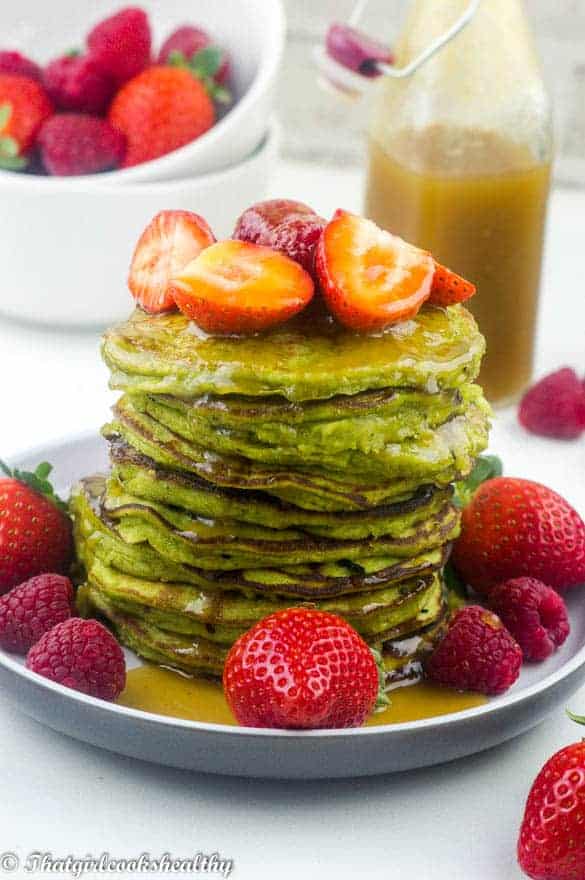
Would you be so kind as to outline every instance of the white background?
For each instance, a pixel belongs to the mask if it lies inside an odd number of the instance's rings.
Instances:
[[[390,880],[512,880],[521,876],[515,865],[515,843],[527,791],[540,766],[553,752],[584,734],[559,712],[533,732],[487,753],[441,767],[395,776],[319,783],[267,782],[215,778],[150,765],[103,752],[47,730],[22,715],[0,695],[1,746],[0,751],[0,848],[25,856],[31,850],[51,851],[56,855],[110,852],[114,857],[135,857],[146,850],[156,857],[167,851],[178,857],[217,850],[236,862],[234,877],[255,880],[282,878],[386,878]],[[25,448],[66,435],[98,427],[106,420],[112,396],[106,389],[107,374],[98,357],[98,333],[76,334],[30,328],[0,321],[0,368],[2,376],[2,428],[0,452],[5,458]],[[537,373],[568,363],[584,372],[585,284],[583,225],[585,193],[558,190],[552,198]],[[503,457],[508,473],[540,479],[567,496],[585,515],[585,442],[557,443],[527,437],[516,424],[512,411],[497,416],[491,447]],[[362,184],[358,174],[282,163],[272,185],[273,194],[306,200],[325,215],[338,206],[359,209]],[[585,713],[585,689],[570,702],[573,709]]]

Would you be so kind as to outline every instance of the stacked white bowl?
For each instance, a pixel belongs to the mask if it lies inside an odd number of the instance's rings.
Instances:
[[[275,85],[284,43],[285,23],[281,0],[218,0],[214,3],[188,0],[138,0],[151,19],[156,45],[177,26],[190,23],[205,28],[231,54],[234,106],[209,132],[173,153],[129,169],[79,177],[46,177],[0,171],[0,313],[17,319],[63,326],[101,326],[128,315],[129,296],[125,283],[131,253],[140,232],[157,211],[172,208],[190,209],[204,216],[218,237],[229,236],[239,212],[265,195],[278,144],[278,127],[272,119]],[[39,5],[38,0],[21,0],[16,4],[6,4],[0,15],[0,47],[18,49],[43,62],[80,43],[90,24],[123,7],[123,0],[53,0]]]

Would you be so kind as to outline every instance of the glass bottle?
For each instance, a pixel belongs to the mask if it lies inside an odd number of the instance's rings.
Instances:
[[[498,404],[513,401],[531,381],[543,242],[552,156],[552,125],[548,98],[521,0],[482,0],[472,22],[411,76],[403,79],[379,78],[370,130],[366,214],[389,230],[431,251],[437,260],[478,284],[478,293],[468,304],[486,337],[488,348],[480,379],[490,400]],[[396,52],[396,66],[404,67],[447,30],[464,11],[470,0],[415,0]]]

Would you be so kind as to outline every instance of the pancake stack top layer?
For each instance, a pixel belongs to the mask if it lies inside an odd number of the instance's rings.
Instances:
[[[81,600],[110,619],[121,640],[145,657],[190,671],[219,675],[229,647],[239,635],[269,612],[303,601],[344,616],[371,644],[383,649],[389,676],[405,675],[442,626],[447,602],[441,573],[459,526],[459,514],[452,502],[453,483],[467,474],[487,441],[489,409],[475,380],[485,345],[471,315],[460,305],[444,309],[425,307],[416,317],[377,337],[353,334],[316,311],[256,337],[206,337],[181,314],[149,316],[137,310],[128,322],[106,333],[102,354],[111,372],[111,386],[124,392],[104,433],[110,442],[111,474],[82,481],[73,496],[78,551],[88,573]]]

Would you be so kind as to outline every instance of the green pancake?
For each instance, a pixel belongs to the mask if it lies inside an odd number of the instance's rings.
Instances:
[[[282,461],[268,464],[248,460],[241,455],[229,455],[181,437],[145,413],[139,412],[129,396],[124,396],[115,407],[115,419],[104,428],[105,437],[114,441],[120,438],[128,445],[162,465],[177,470],[186,470],[211,483],[222,487],[264,491],[302,507],[319,510],[347,510],[378,506],[393,498],[407,497],[425,482],[443,487],[469,473],[477,456],[487,445],[489,423],[487,414],[482,405],[471,405],[466,415],[457,416],[424,440],[384,446],[377,456],[356,453],[350,457],[352,463],[342,462],[339,455],[326,460],[324,467],[281,466]]]
[[[405,421],[401,430],[401,417],[388,421],[376,416],[335,422],[336,431],[332,431],[329,424],[316,423],[306,430],[289,428],[287,437],[280,437],[285,442],[277,443],[276,434],[287,434],[286,427],[272,426],[272,430],[257,433],[231,430],[227,428],[213,429],[204,421],[192,417],[190,410],[162,403],[154,397],[123,398],[116,409],[117,414],[140,412],[152,420],[151,424],[161,426],[192,444],[194,450],[209,450],[221,456],[236,457],[273,467],[309,468],[328,473],[359,473],[363,477],[387,480],[408,474],[431,481],[433,471],[443,470],[454,463],[461,470],[469,469],[471,462],[487,444],[487,433],[490,411],[478,386],[466,386],[464,402],[443,422],[431,427],[419,418],[416,430]]]
[[[460,305],[443,309],[426,306],[413,318],[395,325],[379,336],[360,335],[344,328],[327,315],[304,315],[259,335],[244,337],[209,337],[202,333],[181,313],[150,316],[137,309],[128,321],[106,332],[103,344],[103,357],[111,372],[111,388],[127,391],[140,391],[189,397],[234,394],[256,397],[279,395],[291,401],[314,400],[384,388],[414,388],[430,392],[446,388],[455,388],[477,377],[485,343],[471,314]]]
[[[100,502],[105,489],[105,477],[95,477],[84,480],[74,488],[71,500],[71,507],[74,517],[76,545],[78,556],[88,571],[96,560],[123,573],[146,579],[155,579],[163,583],[173,581],[194,585],[206,590],[225,590],[239,592],[249,597],[263,595],[310,600],[369,591],[420,576],[424,577],[442,568],[447,557],[450,546],[445,545],[412,557],[374,557],[357,561],[223,571],[210,571],[164,559],[147,544],[127,544],[115,530],[115,525],[104,516]]]

